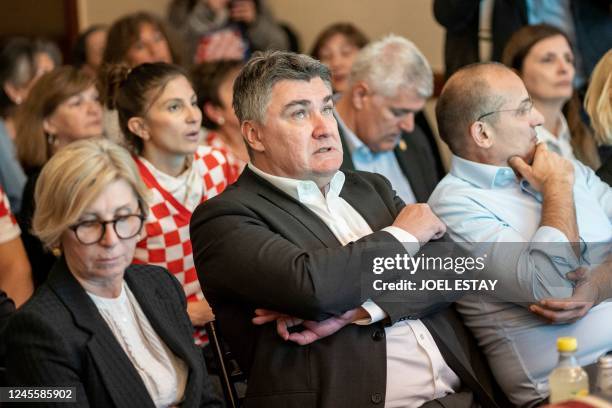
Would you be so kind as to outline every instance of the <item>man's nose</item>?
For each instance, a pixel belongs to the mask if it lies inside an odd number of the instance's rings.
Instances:
[[[329,136],[332,126],[337,126],[335,119],[329,117],[317,112],[312,115],[312,119],[313,131],[312,133],[315,138],[325,137]]]

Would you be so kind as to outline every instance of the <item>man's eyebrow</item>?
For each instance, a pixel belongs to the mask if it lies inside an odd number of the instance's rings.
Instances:
[[[300,100],[295,100],[291,101],[284,106],[281,113],[285,113],[288,110],[296,106],[300,106],[307,107],[311,105],[310,101],[306,99],[302,99]]]
[[[530,104],[532,100],[531,99],[529,96],[527,97],[520,102],[519,106],[524,106],[522,105]]]
[[[331,100],[333,103],[333,96],[334,95],[330,94],[328,95],[323,99],[323,103],[325,104],[329,102]]]

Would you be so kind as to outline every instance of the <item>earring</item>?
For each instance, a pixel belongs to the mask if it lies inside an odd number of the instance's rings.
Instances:
[[[57,146],[59,142],[56,136],[52,134],[47,134],[47,142],[49,146]]]
[[[220,117],[217,119],[217,123],[219,126],[223,126],[225,124],[225,120],[224,117]]]

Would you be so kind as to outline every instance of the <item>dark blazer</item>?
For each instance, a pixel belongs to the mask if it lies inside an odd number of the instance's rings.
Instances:
[[[446,76],[448,77],[460,67],[479,61],[479,42],[478,37],[480,0],[434,0],[434,16],[439,23],[446,28],[445,53]],[[610,12],[611,0],[572,0],[569,5],[576,31],[577,43],[573,45],[581,51],[585,75],[589,76],[595,65],[607,50],[612,47],[612,17]],[[493,49],[492,60],[500,61],[504,47],[513,33],[523,26],[528,24],[526,4],[525,0],[495,0],[492,19],[492,37]]]
[[[462,379],[464,387],[448,406],[470,407],[473,395],[484,406],[496,406],[480,381],[485,370],[466,331],[450,308],[433,313],[448,304],[433,297],[419,302],[387,302],[384,297],[371,297],[389,316],[388,321],[365,326],[349,325],[332,335],[306,346],[283,341],[277,334],[274,323],[256,327],[251,322],[256,307],[263,307],[312,320],[321,320],[362,305],[361,274],[371,274],[372,263],[367,261],[367,251],[373,248],[380,255],[403,253],[404,247],[381,228],[390,225],[404,204],[393,192],[387,180],[380,175],[348,171],[341,194],[364,218],[375,232],[343,247],[325,224],[307,208],[254,173],[247,167],[238,180],[223,193],[199,206],[192,217],[191,234],[197,271],[208,301],[212,304],[220,329],[242,367],[249,375],[245,407],[320,407],[324,408],[363,407],[384,403],[386,384],[386,347],[384,327],[403,319],[420,318],[429,328],[448,364]]]
[[[403,132],[401,136],[401,140],[394,150],[398,163],[405,177],[409,182],[416,199],[420,203],[426,203],[442,176],[437,165],[438,161],[424,132],[416,125],[414,131],[410,133]],[[346,142],[346,137],[340,125],[338,128],[343,149],[343,157],[342,170],[356,170]]]
[[[64,406],[130,407],[155,407],[139,375],[92,301],[68,269],[62,257],[53,268],[46,282],[39,288],[34,296],[11,317],[6,331],[7,351],[6,365],[8,384],[15,386],[76,386],[77,403],[68,403]],[[194,344],[191,334],[193,330],[186,312],[186,301],[180,284],[163,268],[146,265],[133,265],[126,270],[125,280],[156,332],[174,354],[183,360],[188,367],[189,374],[183,407],[221,407],[220,403],[213,393],[201,352]]]

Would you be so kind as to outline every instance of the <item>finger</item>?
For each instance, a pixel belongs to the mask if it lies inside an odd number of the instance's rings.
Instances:
[[[290,334],[288,330],[286,318],[279,318],[277,321],[277,331],[278,335],[286,341],[289,339]]]
[[[562,299],[545,299],[547,300],[542,300],[538,306],[555,311],[572,310],[578,309],[583,307],[588,302],[581,301]]]
[[[305,331],[291,333],[288,338],[288,340],[296,343],[303,346],[304,345],[310,344],[317,340],[318,336],[309,330],[303,330]]]
[[[537,305],[531,305],[533,306],[529,309],[533,312],[543,317],[549,321],[554,324],[565,323],[569,323],[575,321],[584,315],[588,310],[583,308],[576,309],[564,311],[555,311],[544,308]]]
[[[586,277],[588,271],[586,267],[581,267],[577,269],[566,274],[566,278],[573,281],[578,281]]]
[[[530,168],[521,157],[517,156],[512,156],[508,161],[509,166],[519,175],[525,178],[525,175],[529,174],[530,170]]]

